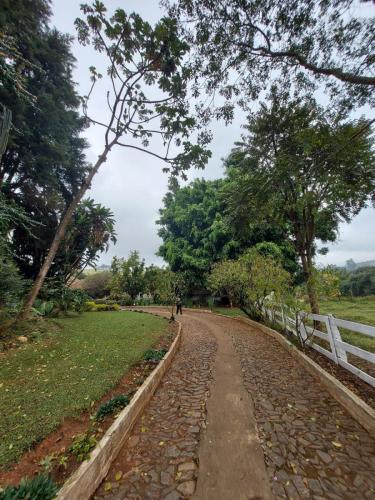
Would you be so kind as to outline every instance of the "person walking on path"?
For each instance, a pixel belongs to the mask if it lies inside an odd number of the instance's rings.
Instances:
[[[176,314],[177,316],[180,312],[180,315],[182,315],[182,301],[180,297],[177,297],[176,302]]]

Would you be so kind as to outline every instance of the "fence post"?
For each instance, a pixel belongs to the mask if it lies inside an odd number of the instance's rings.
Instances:
[[[286,322],[286,318],[283,305],[281,305],[281,315],[282,325],[285,332],[286,330],[287,325]]]
[[[341,342],[342,340],[340,332],[335,322],[335,317],[331,314],[329,314],[328,317],[327,327],[329,336],[332,341],[331,347],[332,349],[332,344],[335,351],[335,357],[344,361],[347,362],[347,355],[345,351],[339,346],[338,342]],[[338,363],[338,360],[335,361]]]
[[[297,314],[298,318],[298,325],[296,325],[296,332],[298,336],[298,332],[299,333],[301,337],[303,342],[305,342],[307,339],[308,338],[307,333],[303,320],[304,315],[302,312],[298,312]]]

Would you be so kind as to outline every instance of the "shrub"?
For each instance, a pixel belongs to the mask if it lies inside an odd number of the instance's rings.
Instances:
[[[111,273],[108,271],[100,271],[102,272],[97,272],[88,275],[83,279],[82,286],[87,293],[94,298],[102,298],[106,296],[110,291],[109,286],[111,278]]]
[[[128,396],[122,395],[118,395],[108,401],[100,406],[96,414],[95,419],[99,421],[104,419],[105,416],[113,413],[118,410],[123,408],[129,404],[130,400]]]
[[[43,301],[39,299],[37,299],[34,304],[32,311],[39,316],[47,316],[51,315],[54,308],[55,303],[51,300],[47,301]]]
[[[31,500],[50,500],[56,497],[57,491],[57,487],[51,479],[43,474],[30,479],[23,479],[18,486],[8,486],[4,491],[0,492],[0,500],[20,500],[24,499]]]
[[[130,295],[126,292],[121,292],[123,293],[111,293],[110,297],[113,301],[118,303],[122,306],[130,306],[134,304],[134,302]]]
[[[110,304],[103,304],[96,302],[90,301],[86,301],[85,304],[85,310],[89,312],[93,312],[112,311],[117,311],[121,310],[121,307],[117,304],[116,303]]]
[[[152,361],[157,362],[164,358],[164,357],[167,352],[167,350],[163,348],[159,350],[152,349],[148,350],[144,355],[144,359],[147,361]]]
[[[87,433],[83,433],[76,436],[74,441],[69,450],[73,455],[75,455],[78,461],[83,461],[89,459],[91,450],[96,446],[97,442],[96,437]]]

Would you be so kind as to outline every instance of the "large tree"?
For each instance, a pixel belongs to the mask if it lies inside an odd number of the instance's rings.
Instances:
[[[206,275],[209,271],[212,264],[217,261],[226,258],[234,258],[240,252],[240,243],[234,239],[230,229],[224,220],[220,192],[223,182],[222,180],[209,181],[198,179],[187,186],[169,191],[164,198],[164,206],[160,211],[160,217],[157,222],[161,227],[158,232],[163,241],[157,253],[166,260],[174,272],[178,271],[186,273],[191,285],[197,287],[204,286]]]
[[[250,96],[255,99],[273,79],[282,75],[297,88],[311,89],[322,83],[333,97],[346,98],[346,104],[374,102],[375,77],[373,72],[374,64],[375,35],[374,18],[370,17],[371,1],[358,6],[358,0],[281,0],[277,1],[271,0],[163,0],[170,14],[177,19],[186,39],[196,47],[192,67],[203,80],[198,82],[195,92],[200,93],[202,87],[211,94],[219,90],[225,98],[235,97],[240,93],[244,104]],[[221,110],[227,118],[231,110],[224,106]]]
[[[247,128],[248,134],[232,153],[227,162],[228,183],[226,190],[228,214],[236,225],[245,222],[254,215],[289,225],[290,236],[302,263],[311,309],[315,313],[320,312],[314,283],[313,263],[317,248],[317,239],[324,241],[333,241],[337,236],[338,225],[341,220],[348,222],[374,197],[375,189],[373,142],[370,132],[364,128],[361,120],[355,122],[346,120],[341,116],[334,116],[311,101],[290,100],[273,92],[268,105],[262,104],[260,111],[251,117]]]
[[[138,251],[132,251],[127,259],[114,257],[111,264],[111,270],[112,276],[110,285],[111,295],[118,296],[124,293],[128,294],[134,302],[137,296],[144,293],[146,289],[145,272],[145,263],[144,259],[141,259]]]
[[[7,51],[7,60],[11,67],[8,72],[6,65],[0,68],[0,100],[12,111],[12,125],[6,150],[0,162],[0,190],[8,200],[14,202],[35,222],[40,222],[34,228],[32,234],[28,233],[22,225],[16,224],[11,236],[11,250],[25,278],[35,279],[51,244],[60,220],[72,198],[79,189],[88,170],[84,155],[86,143],[81,134],[85,126],[85,119],[78,114],[80,103],[72,77],[72,70],[75,60],[71,52],[71,38],[47,26],[50,16],[50,2],[46,0],[18,0],[14,1],[0,0],[0,31],[3,43],[9,44],[10,56]],[[58,269],[56,260],[48,277],[66,272]],[[61,255],[58,259],[62,264]]]
[[[224,259],[234,259],[248,248],[264,242],[273,243],[280,249],[282,264],[292,272],[296,271],[296,261],[294,249],[286,240],[287,228],[282,225],[273,224],[269,221],[260,220],[255,216],[247,221],[246,226],[237,227],[229,223],[225,215],[225,203],[221,195],[226,183],[224,179],[212,180],[197,179],[185,187],[173,189],[167,193],[163,200],[164,206],[160,211],[160,217],[157,223],[161,226],[158,232],[163,241],[158,252],[170,266],[172,271],[185,273],[189,285],[195,287],[206,287],[206,278],[214,263]]]
[[[101,75],[94,66],[90,68],[92,85],[87,95],[83,97],[83,111],[88,122],[102,128],[103,132],[102,150],[79,189],[74,195],[62,218],[45,260],[22,309],[21,316],[27,316],[51,266],[75,211],[80,201],[90,187],[95,174],[106,161],[109,154],[115,146],[130,148],[148,153],[166,162],[165,170],[176,176],[192,166],[203,166],[210,154],[202,147],[210,138],[205,132],[198,135],[196,144],[190,143],[189,138],[197,123],[189,113],[189,103],[187,99],[188,72],[182,66],[183,60],[189,48],[187,44],[179,39],[175,22],[164,17],[153,27],[136,14],[127,15],[123,9],[118,9],[109,17],[103,3],[97,0],[91,5],[81,5],[85,17],[76,21],[79,41],[84,44],[92,44],[95,50],[101,53],[108,65],[105,69],[108,87],[104,89],[108,104],[107,114],[105,118],[98,118],[89,113],[89,103]],[[161,155],[149,149],[151,137],[160,137],[164,151]]]

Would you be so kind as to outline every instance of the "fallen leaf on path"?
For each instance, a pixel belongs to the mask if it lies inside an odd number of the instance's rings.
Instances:
[[[332,443],[335,447],[340,448],[342,447],[342,444],[338,443],[339,442],[332,441]]]

